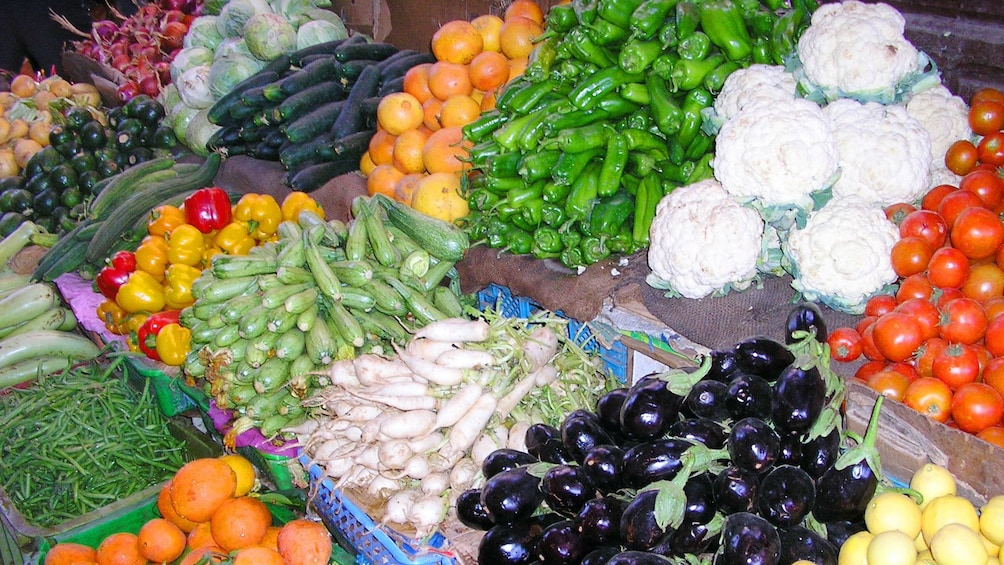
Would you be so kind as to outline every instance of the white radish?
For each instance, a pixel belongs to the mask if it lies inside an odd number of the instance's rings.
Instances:
[[[512,425],[509,429],[506,445],[507,448],[522,451],[526,451],[526,433],[530,426],[528,422],[521,421]]]
[[[357,404],[341,415],[344,419],[351,422],[362,423],[368,422],[380,417],[386,411],[378,406]]]
[[[389,438],[395,438],[408,439],[423,436],[433,431],[436,420],[436,413],[431,410],[413,410],[405,412],[401,412],[388,416],[382,420],[379,429],[380,433]]]
[[[323,465],[325,477],[341,478],[345,476],[353,469],[354,463],[351,458],[344,457],[342,458],[338,458],[326,460]]]
[[[320,426],[320,421],[314,418],[310,418],[305,420],[301,423],[294,426],[289,426],[282,429],[281,432],[292,434],[300,438],[307,437],[314,433]]]
[[[408,368],[398,361],[389,359],[375,355],[365,354],[355,358],[352,362],[358,382],[366,386],[386,383],[388,378],[408,373]]]
[[[439,495],[446,491],[450,486],[450,478],[448,473],[444,472],[431,472],[420,480],[420,488],[425,495]]]
[[[534,383],[538,388],[547,386],[557,378],[558,374],[558,369],[551,365],[545,365],[536,371],[536,377]]]
[[[423,496],[420,490],[416,489],[407,489],[398,492],[392,495],[385,504],[385,512],[382,523],[388,523],[407,524],[409,521],[408,516],[410,508]]]
[[[381,467],[380,448],[376,445],[367,445],[359,451],[355,458],[356,464],[373,470],[379,470]]]
[[[486,431],[476,437],[470,449],[470,457],[479,467],[489,455],[500,447],[500,446],[492,434]]]
[[[497,364],[497,360],[493,354],[487,351],[464,349],[453,349],[441,353],[435,360],[436,364],[444,367],[460,369],[478,369],[490,367]]]
[[[354,442],[358,442],[362,440],[363,436],[363,431],[361,427],[357,426],[350,426],[342,432],[344,437],[350,441]]]
[[[433,322],[420,329],[414,334],[414,338],[426,338],[444,341],[479,342],[487,340],[490,335],[491,327],[486,321],[480,319],[470,320],[459,318],[451,318]]]
[[[498,402],[497,410],[502,417],[507,417],[516,406],[534,389],[537,376],[537,372],[532,372],[523,376]]]
[[[445,518],[449,509],[448,499],[438,495],[425,495],[416,500],[407,513],[407,519],[409,524],[416,528],[418,537],[421,538],[433,532]]]
[[[432,361],[425,360],[417,356],[409,354],[395,345],[399,357],[408,367],[415,374],[429,382],[443,386],[455,386],[465,381],[465,374],[463,370],[443,367]]]
[[[450,488],[455,491],[460,492],[472,487],[476,478],[480,472],[480,466],[469,457],[465,457],[456,463],[450,471],[449,477],[450,483]]]
[[[358,391],[368,395],[379,396],[429,396],[431,393],[427,383],[419,382],[409,379],[410,380],[389,383],[382,386],[363,389]]]
[[[428,361],[434,361],[443,353],[460,348],[460,342],[449,340],[441,340],[425,338],[413,338],[407,344],[405,350],[410,354],[421,358]]]
[[[558,351],[558,337],[554,330],[547,326],[540,326],[531,332],[522,346],[523,352],[525,357],[530,363],[529,372],[534,372],[548,363]]]
[[[403,468],[403,474],[415,480],[420,480],[426,477],[431,471],[429,462],[425,454],[415,454],[406,462]]]
[[[446,436],[440,432],[433,432],[423,436],[410,440],[409,446],[414,453],[427,453],[437,451],[446,441]]]
[[[452,428],[449,437],[451,447],[460,452],[465,452],[472,445],[478,434],[482,432],[494,414],[497,403],[496,397],[490,392],[485,392],[474,405]]]
[[[355,368],[352,360],[347,359],[334,362],[329,368],[327,373],[332,385],[348,388],[358,387],[361,383],[357,377]]]
[[[362,436],[361,441],[365,443],[373,443],[382,437],[381,427],[384,421],[388,418],[399,413],[389,411],[376,418],[365,423],[362,427]]]
[[[385,498],[391,494],[402,490],[399,481],[379,475],[376,476],[366,484],[366,492],[370,495],[376,498]]]
[[[361,393],[356,396],[364,400],[386,405],[403,411],[424,410],[436,410],[439,400],[431,396],[416,396],[366,395]]]
[[[342,453],[348,442],[340,438],[335,438],[324,441],[317,446],[313,451],[313,458],[322,461],[326,461],[334,459]]]
[[[462,387],[454,396],[442,404],[437,413],[436,428],[453,426],[458,421],[469,411],[470,411],[484,392],[484,388],[480,383],[474,382],[470,382]]]
[[[389,441],[380,443],[378,447],[378,466],[373,468],[380,469],[402,469],[415,452],[411,448],[407,439],[396,439]]]

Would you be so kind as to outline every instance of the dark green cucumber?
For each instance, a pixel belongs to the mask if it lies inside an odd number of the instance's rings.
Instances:
[[[381,61],[389,57],[397,52],[398,48],[392,44],[379,42],[374,42],[370,43],[344,43],[335,49],[334,57],[340,62],[356,60],[370,60]]]
[[[330,159],[339,159],[343,156],[350,155],[354,155],[360,157],[368,148],[369,143],[375,133],[375,130],[361,130],[333,140],[325,146],[318,148],[318,154],[322,157]]]
[[[210,151],[215,151],[225,147],[233,146],[241,143],[240,134],[243,125],[237,123],[233,123],[222,127],[214,132],[206,142],[206,148]]]
[[[251,157],[262,160],[273,161],[278,161],[279,159],[278,147],[270,145],[267,141],[262,141],[258,143],[248,146],[246,154]]]
[[[383,81],[377,93],[377,97],[382,97],[392,93],[403,91],[404,81],[404,76],[398,76],[398,77],[388,80]]]
[[[364,100],[377,94],[380,82],[380,71],[374,66],[367,66],[362,72],[350,89],[345,106],[337,119],[333,124],[330,130],[333,138],[340,138],[360,130],[365,122],[365,116],[359,111],[359,104]]]
[[[326,57],[312,62],[279,81],[265,87],[264,95],[267,100],[278,102],[311,86],[337,78],[340,65],[333,57]]]
[[[349,84],[356,80],[365,68],[369,66],[376,66],[379,61],[365,59],[359,59],[355,60],[347,61],[341,64],[338,74],[339,78]]]
[[[383,61],[377,64],[381,71],[381,76],[384,81],[390,80],[398,77],[402,77],[409,69],[417,65],[427,63],[434,63],[436,60],[432,54],[412,51],[406,55],[398,58],[394,56]],[[404,50],[398,53],[404,53],[408,50]]]
[[[290,60],[292,64],[300,67],[304,66],[304,58],[318,55],[333,55],[336,49],[345,42],[350,41],[350,39],[339,39],[317,44],[300,49],[293,52],[289,55]]]
[[[211,123],[219,125],[226,125],[231,123],[230,109],[232,105],[240,103],[244,92],[251,88],[262,87],[279,79],[280,76],[278,72],[262,70],[234,86],[233,89],[214,102],[213,106],[208,111],[207,116]]]
[[[287,170],[294,170],[299,168],[308,163],[313,163],[330,160],[320,155],[320,151],[325,148],[334,139],[328,132],[310,141],[303,143],[298,143],[288,142],[279,148],[279,154],[280,160]]]
[[[243,105],[255,109],[263,108],[276,102],[266,97],[265,90],[277,83],[273,82],[266,85],[249,88],[241,95],[241,101]],[[235,110],[232,108],[231,111],[232,115]]]
[[[314,138],[328,131],[342,110],[345,100],[325,103],[309,113],[292,122],[284,124],[280,129],[289,141],[296,143],[304,142]]]
[[[311,192],[320,188],[326,183],[336,177],[359,169],[360,156],[351,156],[335,160],[309,165],[298,170],[291,176],[287,175],[287,183],[293,190],[304,192]]]
[[[120,201],[134,190],[137,182],[145,176],[154,172],[169,169],[175,164],[174,159],[167,157],[163,157],[150,160],[135,166],[115,175],[101,191],[90,204],[88,208],[88,217],[94,219],[102,219],[108,215]]]
[[[288,122],[296,119],[308,113],[322,104],[333,101],[346,99],[348,91],[338,80],[333,80],[314,85],[288,97],[276,106],[273,111],[273,116],[276,122]]]

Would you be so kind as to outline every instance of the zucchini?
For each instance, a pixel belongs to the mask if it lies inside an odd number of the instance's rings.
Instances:
[[[333,57],[325,57],[312,62],[279,81],[264,87],[263,92],[265,99],[274,102],[280,101],[309,87],[338,77],[340,63]]]
[[[380,42],[373,42],[371,43],[344,43],[334,50],[334,55],[336,60],[343,63],[348,61],[357,60],[370,60],[381,61],[389,57],[397,52],[398,48],[392,44]]]
[[[335,50],[341,45],[348,41],[359,41],[354,38],[361,36],[355,36],[350,39],[339,39],[321,43],[302,48],[291,53],[289,57],[292,64],[300,67],[304,66],[304,58],[316,55],[334,55]]]
[[[146,175],[171,168],[176,162],[170,157],[161,157],[144,162],[114,176],[89,205],[88,210],[88,217],[95,219],[102,219],[108,215],[123,198],[134,192],[136,185]]]
[[[288,97],[276,106],[273,111],[273,119],[278,122],[287,122],[292,121],[310,112],[322,104],[333,101],[346,99],[348,91],[338,80],[332,80],[313,85]]]
[[[470,246],[470,241],[466,233],[456,225],[428,216],[394,200],[378,194],[373,196],[384,208],[391,223],[398,228],[431,254],[439,259],[447,261],[460,261]]]
[[[433,54],[416,52],[407,53],[408,49],[398,52],[407,54],[401,57],[393,56],[379,63],[378,66],[381,71],[381,77],[385,82],[389,80],[401,77],[411,68],[420,64],[437,62]]]
[[[365,117],[359,110],[359,106],[362,101],[377,94],[380,81],[380,72],[375,66],[367,66],[362,72],[350,89],[347,97],[345,107],[332,126],[331,131],[333,138],[340,138],[360,130],[365,122]]]
[[[323,104],[312,111],[294,121],[286,123],[280,128],[288,140],[295,143],[302,143],[314,138],[329,130],[345,106],[345,100],[339,100]]]
[[[279,80],[280,76],[277,72],[262,70],[237,84],[230,91],[214,102],[208,111],[207,116],[210,122],[219,125],[226,125],[231,123],[230,111],[230,107],[235,104],[240,104],[244,91],[252,88],[266,85]]]
[[[358,170],[361,155],[349,155],[342,158],[308,165],[290,172],[286,177],[286,183],[296,191],[309,192],[317,190],[333,178]]]

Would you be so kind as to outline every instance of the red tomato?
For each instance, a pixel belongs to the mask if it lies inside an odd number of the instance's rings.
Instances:
[[[921,237],[929,243],[932,249],[937,249],[943,246],[947,240],[948,232],[948,226],[944,219],[936,212],[931,210],[919,210],[908,215],[899,225],[900,238],[913,237]]]
[[[902,238],[895,243],[891,251],[891,259],[894,272],[901,277],[905,277],[925,271],[934,251],[930,244],[923,238],[915,236]]]
[[[983,303],[989,321],[994,319],[1004,312],[1004,296],[995,296]]]
[[[979,135],[987,135],[1001,130],[1004,125],[1004,103],[994,100],[981,100],[970,107],[968,119],[971,128],[973,132]]]
[[[970,269],[970,262],[966,255],[960,250],[953,247],[941,247],[933,253],[928,265],[927,277],[932,285],[939,288],[958,288],[962,286],[968,277]]]
[[[938,290],[940,294],[936,301],[936,306],[942,310],[947,303],[958,298],[964,297],[960,289],[956,288],[943,288]]]
[[[977,433],[976,436],[981,439],[999,447],[1004,448],[1004,427],[1000,426],[990,426]]]
[[[982,377],[982,381],[996,389],[999,393],[1004,394],[1004,358],[1000,357],[994,357],[989,361],[984,369]]]
[[[832,359],[841,362],[849,362],[858,359],[862,353],[861,337],[859,333],[852,328],[846,327],[839,327],[830,332],[827,341],[830,351]]]
[[[943,184],[932,188],[925,195],[922,200],[921,205],[922,209],[934,211],[937,211],[943,198],[947,195],[953,193],[959,189],[957,187],[947,184]]]
[[[959,189],[966,191],[975,193],[980,199],[984,207],[997,212],[1001,207],[1004,200],[1004,183],[997,175],[995,170],[989,170],[981,168],[976,168],[967,174],[960,180]]]
[[[980,303],[970,298],[963,297],[948,301],[942,309],[943,316],[940,328],[940,337],[952,343],[973,344],[983,338],[988,325],[988,321],[985,311]]]
[[[888,366],[888,370],[894,371],[904,376],[911,382],[920,376],[911,362],[896,362],[898,363],[893,363]]]
[[[1004,104],[1004,94],[998,89],[991,87],[985,87],[976,91],[972,97],[971,104],[976,104],[983,101],[988,100],[996,101]]]
[[[983,203],[979,196],[974,191],[964,190],[957,190],[944,197],[938,207],[938,212],[944,219],[950,230],[955,223],[958,216],[966,209],[976,207],[982,207]]]
[[[877,318],[877,316],[865,316],[859,320],[855,326],[855,330],[860,336]]]
[[[925,340],[937,337],[939,336],[939,326],[941,319],[941,313],[935,304],[928,300],[917,298],[913,298],[903,302],[897,306],[896,311],[905,313],[917,320],[920,325],[922,331],[922,335]]]
[[[950,236],[952,246],[960,250],[971,259],[984,259],[995,255],[998,249],[1004,241],[1004,225],[997,214],[985,208],[979,207],[965,209],[960,213],[951,229]]]
[[[964,384],[974,382],[979,378],[980,371],[979,358],[975,350],[964,345],[955,343],[950,345],[941,352],[934,360],[932,367],[934,377],[946,383],[952,390],[956,390]]]
[[[935,378],[927,377],[922,377],[910,383],[905,393],[903,403],[920,413],[940,422],[946,422],[951,414],[951,405],[952,391],[945,383]]]
[[[984,344],[989,353],[995,357],[1004,357],[1004,316],[996,316],[989,321],[985,331],[984,340]]]
[[[968,278],[960,289],[963,295],[973,299],[985,305],[990,299],[1004,295],[1004,270],[995,263],[982,263],[971,266]]]
[[[907,203],[897,203],[886,207],[884,211],[887,218],[892,222],[898,226],[906,216],[917,210],[914,205]]]
[[[987,163],[998,166],[1004,165],[1004,132],[998,131],[989,134],[982,138],[977,147],[978,157],[980,162]]]
[[[912,298],[930,299],[933,293],[933,286],[927,275],[921,274],[916,274],[905,278],[901,281],[899,290],[897,292],[896,298],[901,303]]]
[[[949,170],[958,175],[964,175],[971,171],[978,161],[978,152],[976,146],[968,140],[958,140],[953,143],[946,152],[945,159],[945,165]]]
[[[874,330],[876,321],[870,325],[861,333],[862,339],[862,353],[867,359],[875,361],[886,361],[885,357],[877,345],[874,336]]]
[[[871,375],[883,370],[887,367],[887,363],[883,361],[879,361],[869,361],[860,366],[855,373],[854,377],[866,382]]]
[[[868,386],[880,394],[888,398],[898,401],[902,401],[910,382],[908,378],[900,373],[890,369],[885,369],[870,376],[866,382]]]
[[[888,360],[898,362],[911,358],[915,352],[924,341],[923,330],[919,322],[909,314],[897,310],[883,315],[867,330],[873,332],[872,338],[878,351]]]
[[[933,377],[933,361],[949,344],[944,340],[938,337],[929,339],[922,345],[915,358],[915,368],[918,374],[922,377]]]
[[[998,425],[1004,413],[1004,398],[992,387],[984,383],[975,382],[964,385],[954,392],[951,407],[952,418],[961,430],[975,434],[991,426]]]
[[[880,316],[889,312],[895,309],[898,303],[894,296],[885,294],[879,294],[870,298],[866,304],[864,314],[866,316]]]

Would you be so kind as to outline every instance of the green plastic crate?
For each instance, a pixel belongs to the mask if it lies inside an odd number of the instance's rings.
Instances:
[[[181,377],[168,375],[151,361],[144,357],[136,356],[128,356],[126,360],[125,374],[130,383],[142,389],[143,381],[149,381],[159,407],[166,416],[173,417],[198,406],[196,398],[205,394],[195,387],[188,386]]]

